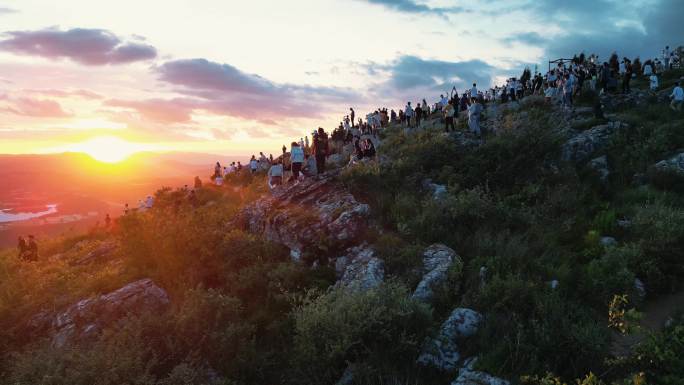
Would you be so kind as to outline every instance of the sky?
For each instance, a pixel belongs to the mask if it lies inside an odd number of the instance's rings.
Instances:
[[[504,1],[406,0],[313,0],[264,1],[202,0],[93,1],[89,0],[0,0],[0,153],[41,153],[70,151],[107,138],[121,139],[137,150],[200,152],[228,155],[249,155],[260,152],[277,153],[282,145],[307,134],[318,127],[334,128],[353,106],[358,117],[378,107],[401,108],[408,100],[433,102],[454,86],[461,91],[474,82],[482,88],[520,74],[525,66],[546,68],[549,58],[570,57],[577,52],[596,53],[605,58],[614,50],[622,56],[647,58],[658,56],[665,45],[684,46],[684,0],[508,0]]]

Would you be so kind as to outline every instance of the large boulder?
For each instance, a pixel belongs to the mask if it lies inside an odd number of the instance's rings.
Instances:
[[[463,264],[461,260],[454,250],[442,244],[434,244],[427,248],[423,255],[423,277],[417,287],[413,294],[413,298],[423,301],[430,301],[434,294],[434,289],[439,285],[445,282],[447,278],[448,269],[455,263]]]
[[[28,325],[32,331],[47,333],[55,347],[61,347],[72,343],[85,341],[99,334],[103,329],[114,326],[129,315],[139,315],[146,312],[161,312],[169,305],[170,301],[167,293],[150,279],[143,279],[129,284],[115,291],[99,296],[81,300],[60,312],[42,312],[32,317]]]
[[[115,254],[119,246],[118,242],[111,240],[102,242],[98,245],[92,250],[85,255],[79,258],[70,261],[70,265],[79,266],[86,265],[97,262],[108,260]]]
[[[272,195],[259,199],[242,210],[237,216],[234,225],[250,232],[264,235],[267,240],[289,246],[292,256],[300,256],[308,251],[315,252],[320,249],[321,241],[340,249],[351,246],[365,231],[369,214],[369,206],[357,201],[352,194],[339,183],[334,180],[335,172],[330,172],[325,175],[307,179],[299,183],[275,189]]]
[[[684,174],[684,152],[681,152],[665,160],[660,161],[654,165],[654,169],[658,171],[669,171],[677,173]]]
[[[570,137],[562,147],[562,151],[561,158],[565,161],[579,163],[587,161],[596,152],[604,148],[608,143],[611,136],[618,130],[626,126],[622,123],[616,121],[594,127],[586,131],[576,133]]]
[[[335,266],[336,270],[341,276],[337,283],[338,286],[364,291],[377,287],[383,282],[385,273],[385,266],[383,260],[375,256],[375,250],[364,245],[349,249],[345,255],[337,258]]]
[[[450,385],[510,385],[509,381],[498,378],[486,373],[473,370],[476,359],[473,358],[466,361],[465,365],[459,370],[459,375]]]
[[[458,346],[458,341],[464,338],[473,336],[477,331],[482,318],[480,314],[474,310],[463,308],[456,308],[442,325],[439,333],[436,338],[428,340],[425,344],[417,361],[422,365],[434,367],[441,370],[450,371],[456,369],[459,361],[461,357]]]

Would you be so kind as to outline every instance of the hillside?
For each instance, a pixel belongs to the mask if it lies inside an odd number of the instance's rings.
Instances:
[[[458,119],[456,132],[445,133],[436,113],[413,130],[394,123],[380,132],[376,158],[348,165],[342,153],[329,156],[329,172],[269,192],[264,173],[231,175],[223,186],[205,185],[194,192],[169,188],[158,189],[153,209],[121,216],[111,229],[41,242],[39,262],[21,262],[13,249],[0,252],[0,384],[451,384],[456,385],[551,384],[681,384],[684,379],[684,324],[682,296],[684,272],[684,113],[670,110],[666,99],[683,70],[672,70],[663,75],[661,91],[649,92],[644,81],[636,81],[630,95],[584,93],[569,111],[532,94],[517,102],[489,104],[481,122],[490,133],[484,140],[468,133],[466,120]],[[594,115],[597,100],[604,105],[604,118]]]

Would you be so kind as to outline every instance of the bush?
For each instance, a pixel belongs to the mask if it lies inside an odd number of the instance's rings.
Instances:
[[[410,299],[406,288],[398,284],[388,283],[379,288],[364,292],[353,292],[343,289],[336,289],[317,297],[310,293],[304,300],[303,304],[294,312],[295,332],[292,360],[293,373],[290,382],[300,384],[315,384],[334,383],[340,376],[348,363],[365,361],[379,370],[401,373],[407,364],[412,366],[430,324],[431,316],[426,306]]]

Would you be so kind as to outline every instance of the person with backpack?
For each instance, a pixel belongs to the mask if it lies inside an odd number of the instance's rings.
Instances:
[[[300,172],[302,169],[302,165],[304,161],[304,152],[301,146],[295,142],[291,142],[291,149],[290,154],[292,175],[289,179],[289,181],[297,181],[299,177]]]
[[[316,161],[317,174],[319,175],[325,172],[325,162],[328,150],[328,139],[327,135],[322,127],[319,127],[316,137],[314,138],[313,149],[313,153],[315,157]]]

